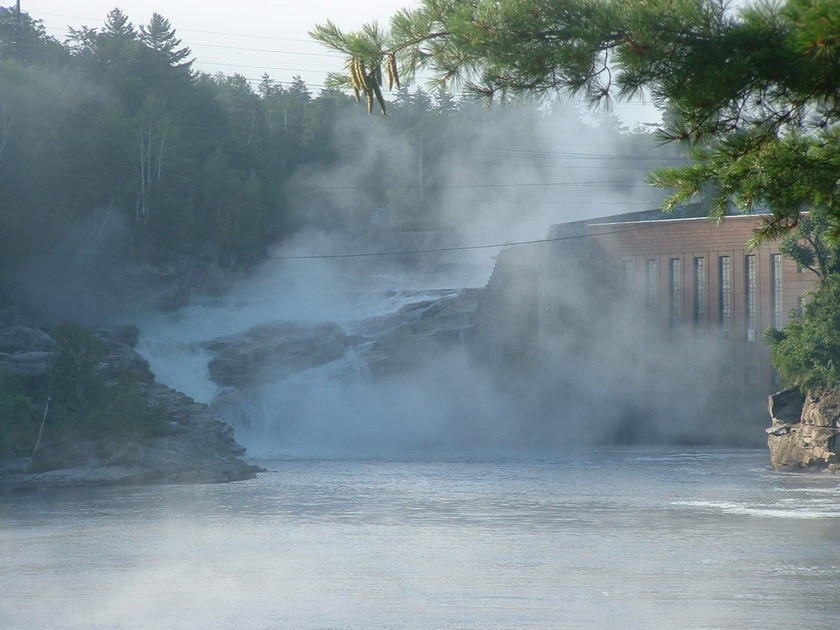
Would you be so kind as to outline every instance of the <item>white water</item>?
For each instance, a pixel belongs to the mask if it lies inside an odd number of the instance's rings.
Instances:
[[[225,417],[234,427],[237,439],[253,453],[387,455],[422,452],[463,451],[468,446],[484,450],[513,442],[520,431],[513,407],[498,396],[488,372],[473,364],[463,349],[453,348],[436,360],[420,364],[410,371],[376,381],[369,378],[367,361],[359,356],[364,344],[349,348],[345,357],[248,391],[245,400],[237,399],[236,410]],[[142,324],[138,351],[147,359],[158,380],[208,405],[225,391],[210,380],[207,367],[211,356],[202,344],[222,336],[243,332],[255,325],[278,320],[338,323],[346,333],[371,340],[394,321],[402,306],[456,296],[463,286],[483,285],[492,268],[492,259],[481,265],[460,264],[461,276],[426,269],[404,268],[398,273],[371,263],[351,265],[331,260],[278,261],[222,299],[204,299],[175,312],[151,314]]]
[[[629,448],[578,451],[543,459],[447,460],[272,459],[260,462],[271,470],[255,480],[227,485],[96,489],[3,496],[0,504],[0,627],[10,630],[229,629],[629,628],[730,629],[835,629],[840,618],[840,477],[778,474],[768,469],[764,451]]]
[[[267,268],[237,288],[235,294],[214,299],[206,298],[176,311],[150,314],[144,318],[138,350],[149,362],[157,380],[189,395],[199,402],[210,404],[221,390],[208,378],[207,365],[211,357],[201,344],[223,336],[243,332],[256,325],[278,320],[340,323],[348,334],[365,334],[359,323],[393,314],[406,305],[453,295],[462,287],[483,286],[492,268],[492,261],[486,261],[483,272],[468,266],[469,274],[454,275],[429,272],[375,273],[367,266],[350,266],[330,260],[284,260],[267,264]]]

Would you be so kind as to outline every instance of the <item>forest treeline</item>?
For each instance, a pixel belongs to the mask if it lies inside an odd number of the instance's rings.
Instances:
[[[72,29],[63,43],[48,35],[41,21],[0,7],[0,280],[38,256],[62,251],[62,239],[72,230],[86,234],[84,252],[97,252],[97,239],[118,222],[123,228],[116,250],[141,260],[164,259],[189,245],[210,251],[220,265],[251,265],[262,260],[268,245],[291,235],[307,221],[317,220],[318,212],[303,217],[294,204],[329,205],[326,194],[289,185],[296,173],[326,169],[356,160],[367,134],[375,135],[386,129],[418,149],[409,172],[399,172],[393,160],[383,154],[358,167],[358,189],[344,194],[351,209],[339,217],[350,230],[377,216],[396,226],[423,226],[435,201],[432,173],[446,148],[461,146],[494,121],[477,103],[459,101],[448,95],[401,89],[393,95],[387,118],[367,116],[366,107],[340,91],[325,89],[315,96],[299,76],[283,84],[266,75],[254,86],[243,75],[212,75],[194,70],[191,55],[167,19],[155,13],[149,23],[135,27],[120,9],[110,11],[103,27]],[[359,125],[342,128],[354,116]],[[546,115],[531,107],[531,118]]]
[[[169,22],[156,13],[148,24],[135,28],[119,9],[111,11],[103,28],[73,30],[64,44],[47,35],[41,23],[23,14],[21,43],[13,9],[1,9],[0,14],[0,234],[0,266],[9,267],[39,251],[45,251],[75,221],[90,219],[101,224],[109,214],[120,215],[129,227],[127,250],[138,256],[157,254],[185,243],[210,243],[221,255],[247,262],[257,259],[268,243],[290,228],[283,206],[282,186],[291,171],[306,163],[328,161],[332,156],[320,130],[329,125],[337,108],[349,107],[353,102],[334,91],[314,99],[301,79],[283,86],[266,77],[256,93],[243,76],[213,76],[193,71],[189,50],[182,46]]]

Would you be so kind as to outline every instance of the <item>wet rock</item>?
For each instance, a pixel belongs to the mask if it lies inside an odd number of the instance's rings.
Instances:
[[[410,304],[399,310],[394,327],[380,334],[373,343],[368,353],[371,375],[383,376],[418,365],[425,359],[439,352],[441,348],[451,348],[465,345],[475,324],[474,320],[481,293],[481,289],[463,289],[441,299]]]
[[[239,387],[253,386],[280,380],[294,373],[326,364],[343,356],[346,349],[352,342],[341,327],[333,323],[320,323],[279,321],[256,326],[242,333],[219,338],[209,343],[207,347],[215,356],[209,363],[210,377],[220,385]]]
[[[31,471],[33,466],[33,459],[29,457],[16,457],[12,458],[8,458],[0,459],[0,475],[19,473],[27,473]]]
[[[31,377],[43,376],[48,370],[51,364],[53,354],[49,352],[23,352],[12,354],[0,353],[0,374],[7,374],[16,377]]]
[[[141,383],[148,383],[154,381],[154,376],[150,370],[149,363],[137,353],[132,346],[122,342],[120,336],[113,333],[107,329],[99,329],[94,332],[94,337],[107,347],[107,352],[97,367],[97,372],[108,379],[117,378],[121,373],[130,372],[134,374]]]
[[[16,377],[35,377],[45,375],[51,362],[56,343],[52,337],[40,329],[22,325],[8,326],[0,329],[0,374],[6,374]]]
[[[53,350],[56,344],[55,340],[47,333],[39,329],[21,325],[14,325],[0,329],[0,353],[11,354],[15,354],[35,352],[49,352]]]
[[[135,349],[139,341],[140,330],[137,326],[131,325],[123,325],[109,328],[101,328],[94,331],[95,335],[101,338],[106,338],[128,346]]]
[[[825,391],[815,390],[802,395],[798,390],[786,390],[770,396],[769,408],[773,424],[767,429],[771,463],[774,468],[790,470],[819,470],[836,469],[840,463],[840,387]]]

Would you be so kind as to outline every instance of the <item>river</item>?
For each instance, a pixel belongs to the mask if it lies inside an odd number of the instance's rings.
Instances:
[[[840,613],[840,477],[786,474],[769,470],[766,451],[663,447],[585,448],[541,458],[422,458],[380,459],[268,457],[258,461],[269,470],[255,480],[225,485],[85,489],[3,496],[0,506],[0,627],[10,630],[218,629],[647,628],[713,629],[836,628]]]

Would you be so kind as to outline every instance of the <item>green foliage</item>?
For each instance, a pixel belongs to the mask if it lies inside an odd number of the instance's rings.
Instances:
[[[758,236],[759,240],[777,237],[795,225],[801,211],[820,212],[830,220],[830,234],[840,237],[840,197],[836,174],[840,168],[840,17],[840,0],[792,0],[742,6],[714,0],[568,0],[560,3],[537,0],[477,0],[470,2],[422,0],[416,8],[395,13],[386,31],[372,25],[347,34],[331,23],[314,28],[311,37],[347,57],[350,71],[361,60],[370,73],[397,57],[401,77],[409,80],[417,70],[430,71],[439,85],[454,85],[490,99],[508,99],[512,94],[544,97],[549,95],[584,96],[594,105],[645,93],[666,112],[660,140],[684,144],[695,164],[655,171],[650,178],[652,185],[676,190],[663,206],[668,210],[697,196],[708,197],[713,215],[724,215],[733,205],[745,213],[768,208],[771,214]],[[340,88],[354,83],[353,76],[332,76],[331,83]]]
[[[25,12],[20,12],[20,21],[15,7],[0,7],[0,59],[13,59],[23,65],[59,65],[64,57],[64,51],[61,45],[55,38],[47,36],[43,21],[33,19]]]
[[[840,273],[840,245],[829,237],[829,221],[824,217],[818,214],[810,214],[800,218],[796,227],[783,238],[780,248],[781,253],[795,261],[798,265],[813,272],[821,278],[825,278],[830,274]]]
[[[89,331],[72,324],[61,324],[51,332],[57,344],[57,351],[47,377],[47,388],[50,398],[50,407],[44,430],[45,437],[54,437],[68,431],[84,437],[99,438],[109,435],[126,434],[143,437],[167,433],[168,426],[159,410],[152,408],[144,397],[134,375],[127,371],[118,374],[113,378],[106,378],[101,372],[108,350],[106,345]]]
[[[769,328],[763,339],[771,348],[773,363],[783,384],[790,387],[798,387],[804,390],[811,388],[831,387],[840,382],[840,275],[832,274],[821,279],[816,289],[812,292],[801,316],[796,315],[784,331]]]
[[[659,140],[682,146],[692,160],[688,165],[661,167],[649,175],[651,185],[673,191],[662,206],[667,212],[700,196],[711,209],[712,216],[723,217],[734,207],[745,213],[768,212],[752,243],[783,237],[782,251],[823,278],[803,316],[794,320],[786,331],[767,331],[766,340],[773,348],[773,360],[784,382],[803,387],[840,382],[840,308],[837,246],[840,236],[840,0],[786,0],[737,5],[717,0],[478,0],[422,0],[415,8],[396,12],[385,31],[374,23],[348,34],[330,22],[315,28],[310,35],[323,45],[346,56],[348,75],[329,77],[334,87],[359,91],[362,79],[376,79],[395,59],[404,85],[419,69],[431,73],[438,85],[460,87],[491,100],[505,101],[518,95],[542,98],[549,95],[583,96],[594,106],[637,95],[649,95],[664,113]],[[397,102],[407,94],[406,87],[398,88]]]
[[[0,456],[14,454],[18,446],[22,444],[27,445],[31,448],[37,433],[37,426],[32,410],[33,402],[17,379],[10,376],[0,375]]]

